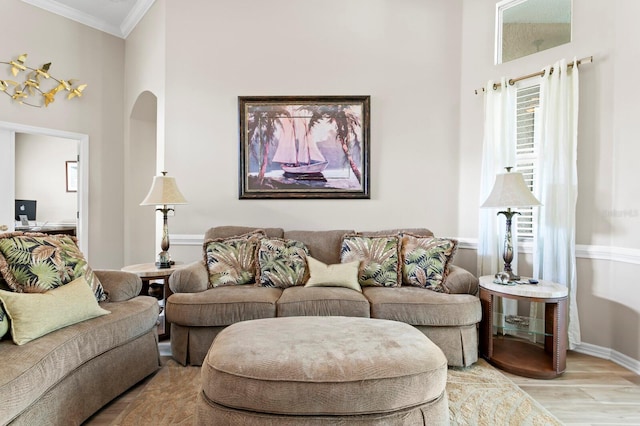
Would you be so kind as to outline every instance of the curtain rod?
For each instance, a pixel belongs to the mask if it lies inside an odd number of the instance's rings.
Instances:
[[[546,70],[543,70],[538,72],[529,74],[508,80],[508,85],[513,85],[517,82],[523,80],[538,76],[544,76]],[[580,65],[586,63],[593,63],[593,56],[588,56],[573,62],[567,64],[567,68],[571,68],[575,65]],[[501,87],[501,83],[493,83],[493,89],[496,90]],[[476,95],[480,92],[484,92],[486,88],[482,87],[481,89],[477,89],[474,91]],[[550,70],[550,74],[552,74],[555,68],[551,67]]]

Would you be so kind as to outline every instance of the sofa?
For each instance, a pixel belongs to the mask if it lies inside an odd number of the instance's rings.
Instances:
[[[111,270],[94,270],[95,275],[100,281],[110,300],[98,304],[110,313],[67,326],[20,345],[15,344],[7,335],[0,342],[0,424],[23,425],[79,425],[106,404],[136,383],[158,370],[160,366],[156,327],[159,311],[157,299],[147,296],[139,296],[142,286],[140,278],[134,274]]]
[[[341,316],[374,318],[400,321],[414,326],[442,349],[450,366],[469,366],[478,360],[478,325],[481,319],[481,307],[478,295],[478,279],[468,271],[452,264],[448,264],[444,284],[445,290],[439,292],[415,286],[403,285],[395,287],[373,286],[362,286],[361,292],[348,288],[328,286],[316,287],[297,285],[284,288],[270,287],[255,284],[237,285],[222,285],[211,288],[209,270],[205,252],[203,259],[186,265],[173,273],[168,281],[173,294],[166,300],[166,317],[171,326],[171,346],[173,358],[183,365],[201,365],[216,335],[226,327],[237,322],[263,318],[297,316]],[[305,231],[286,231],[280,228],[261,228],[240,226],[219,226],[207,230],[204,235],[206,249],[208,242],[232,239],[261,230],[269,238],[303,242],[311,257],[328,265],[340,264],[343,238],[348,235],[379,236],[406,234],[433,238],[433,233],[427,229],[399,229],[362,233],[351,230]]]

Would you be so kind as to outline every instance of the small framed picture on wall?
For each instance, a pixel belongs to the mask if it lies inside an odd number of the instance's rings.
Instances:
[[[66,192],[77,192],[78,188],[78,172],[77,168],[78,166],[77,161],[65,161],[66,171]]]

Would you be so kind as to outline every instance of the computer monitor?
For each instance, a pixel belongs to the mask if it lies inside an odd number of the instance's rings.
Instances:
[[[22,216],[26,216],[28,221],[36,221],[36,214],[37,200],[15,200],[15,220],[20,222]]]

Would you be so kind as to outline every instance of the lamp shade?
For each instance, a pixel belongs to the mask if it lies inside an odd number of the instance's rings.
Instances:
[[[140,205],[172,205],[187,204],[186,200],[178,188],[174,177],[167,176],[165,171],[162,176],[155,176],[153,179],[152,185],[147,195]]]
[[[532,193],[527,186],[524,180],[522,173],[515,173],[508,172],[496,175],[495,183],[491,192],[486,200],[481,206],[482,208],[499,207],[522,207],[539,206],[541,204]]]

